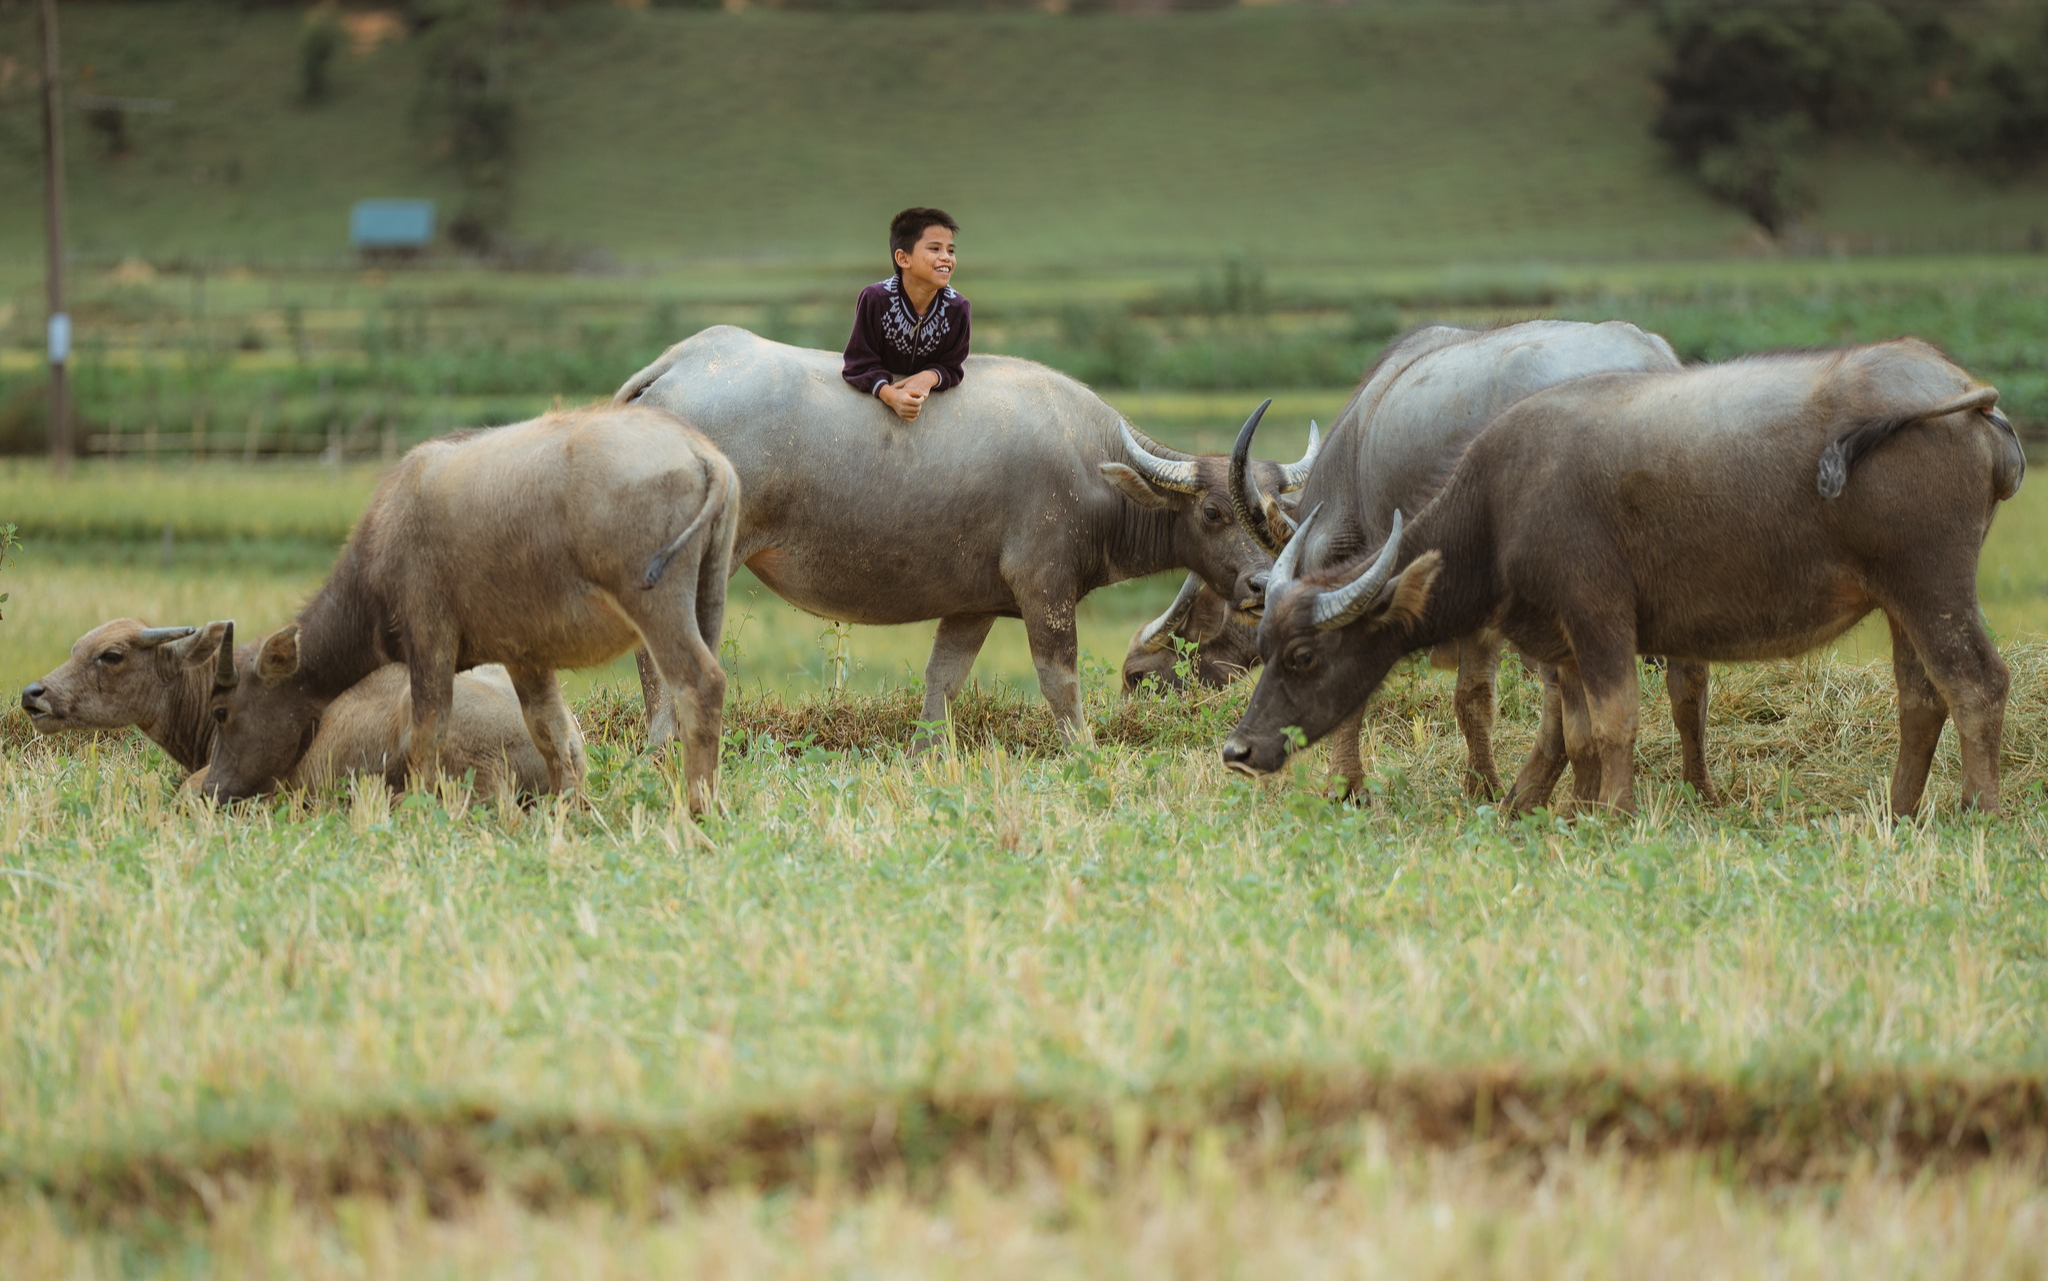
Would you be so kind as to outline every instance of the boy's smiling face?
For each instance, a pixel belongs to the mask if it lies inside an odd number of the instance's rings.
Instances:
[[[934,290],[948,286],[955,265],[956,251],[953,232],[942,225],[935,224],[924,228],[912,250],[895,250],[895,260],[907,283]]]

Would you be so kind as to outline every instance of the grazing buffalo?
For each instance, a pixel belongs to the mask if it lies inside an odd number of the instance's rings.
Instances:
[[[1636,653],[1726,661],[1798,655],[1834,638],[1875,608],[1888,616],[1900,699],[1901,749],[1889,796],[1895,813],[1916,809],[1944,721],[1953,714],[1961,737],[1964,804],[1995,811],[2007,669],[1982,624],[1975,590],[1977,560],[1997,504],[2017,491],[2026,463],[2010,424],[1995,409],[1997,394],[1922,342],[1905,340],[1831,352],[1774,354],[1674,372],[1596,375],[1538,393],[1513,405],[1472,442],[1441,489],[1405,532],[1398,521],[1367,564],[1335,563],[1309,573],[1318,542],[1306,528],[1274,566],[1259,640],[1266,670],[1222,756],[1233,769],[1263,774],[1285,761],[1290,728],[1315,740],[1355,714],[1401,655],[1490,624],[1583,691],[1602,774],[1598,800],[1621,811],[1633,810],[1632,748],[1637,718]]]
[[[1068,737],[1085,741],[1077,672],[1076,604],[1097,587],[1178,567],[1192,570],[1232,602],[1246,601],[1272,558],[1237,525],[1229,506],[1224,458],[1181,454],[1143,438],[1083,384],[1036,363],[1002,356],[973,356],[961,387],[930,398],[915,424],[904,423],[879,402],[851,391],[840,378],[840,354],[788,346],[720,325],[677,344],[619,389],[614,404],[642,403],[673,411],[702,431],[728,456],[742,483],[736,558],[782,599],[821,617],[865,625],[940,620],[928,667],[922,721],[941,720],[997,617],[1021,617],[1044,696]],[[1257,463],[1253,480],[1267,492],[1294,489],[1313,455],[1291,466]]]
[[[1136,693],[1148,678],[1160,689],[1183,688],[1183,641],[1195,645],[1186,659],[1186,674],[1202,687],[1221,688],[1244,674],[1258,661],[1256,626],[1243,620],[1220,596],[1205,586],[1198,575],[1190,574],[1167,611],[1135,633],[1121,668],[1125,695]]]
[[[227,623],[218,622],[199,627],[150,627],[134,619],[118,619],[94,628],[74,644],[70,660],[24,689],[20,703],[40,733],[138,728],[188,771],[199,771],[187,784],[202,785],[217,726],[207,713]],[[403,782],[410,729],[410,691],[405,668],[390,663],[335,698],[323,717],[304,758],[283,781],[288,785],[318,791],[336,779],[357,774],[379,776],[394,784]],[[501,667],[491,666],[460,673],[455,680],[444,763],[451,774],[474,770],[479,793],[546,791],[550,777],[528,734],[510,680]]]
[[[1666,340],[1628,323],[1537,320],[1480,330],[1432,324],[1391,343],[1372,367],[1335,425],[1296,501],[1295,511],[1319,505],[1324,513],[1299,554],[1309,563],[1326,563],[1383,541],[1397,510],[1417,511],[1436,491],[1465,447],[1501,410],[1535,392],[1596,373],[1677,370],[1681,365]],[[1492,747],[1496,683],[1502,640],[1484,618],[1470,632],[1446,639],[1433,656],[1439,665],[1458,670],[1454,711],[1468,748],[1467,793],[1491,797],[1501,790]],[[1585,745],[1578,705],[1546,675],[1545,712],[1536,747],[1555,781],[1568,756],[1578,762],[1574,783],[1583,796],[1592,796],[1596,773]],[[1680,662],[1669,685],[1682,745],[1684,778],[1704,796],[1713,798],[1701,740],[1707,689],[1705,665]],[[1248,530],[1275,551],[1293,530],[1288,510],[1248,484],[1232,488],[1233,507]],[[1344,794],[1355,794],[1362,781],[1362,705],[1333,732],[1332,773]],[[1241,434],[1234,457],[1247,454],[1250,431]]]
[[[293,623],[263,640],[246,672],[237,672],[224,646],[210,712],[220,725],[205,789],[218,799],[245,796],[267,789],[303,756],[326,706],[384,662],[403,661],[410,672],[412,701],[411,776],[428,780],[441,765],[455,672],[476,663],[503,662],[518,696],[527,727],[558,791],[580,787],[585,764],[555,677],[556,668],[590,666],[644,645],[682,718],[689,804],[694,813],[714,804],[725,682],[716,654],[738,504],[733,470],[710,444],[662,410],[605,408],[561,413],[498,429],[452,433],[412,449],[381,483],[326,583]]]

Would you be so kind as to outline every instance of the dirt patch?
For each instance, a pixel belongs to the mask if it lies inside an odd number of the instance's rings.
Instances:
[[[1476,1148],[1509,1163],[1593,1150],[1637,1158],[1691,1152],[1711,1155],[1728,1179],[1769,1183],[1834,1179],[1858,1163],[1901,1174],[1957,1169],[1990,1158],[2039,1167],[2048,1148],[2048,1082],[2028,1076],[1965,1078],[1890,1072],[1843,1075],[1824,1067],[1734,1080],[1596,1069],[1542,1073],[1507,1068],[1336,1075],[1300,1071],[1243,1075],[1113,1102],[1027,1095],[938,1095],[922,1092],[838,1098],[679,1124],[534,1115],[482,1103],[293,1118],[238,1139],[83,1153],[49,1167],[0,1169],[0,1183],[53,1198],[88,1221],[115,1222],[134,1215],[205,1216],[243,1189],[282,1185],[304,1204],[358,1196],[420,1196],[436,1214],[453,1214],[490,1186],[537,1210],[584,1198],[613,1199],[652,1185],[697,1195],[734,1186],[762,1190],[805,1187],[827,1172],[866,1187],[887,1181],[920,1196],[936,1195],[949,1171],[965,1165],[999,1186],[1029,1167],[1099,1184],[1152,1159],[1186,1153],[1205,1136],[1220,1137],[1237,1159],[1264,1169],[1288,1168],[1312,1175],[1336,1170],[1355,1155],[1363,1121],[1379,1121],[1396,1140],[1436,1148]]]

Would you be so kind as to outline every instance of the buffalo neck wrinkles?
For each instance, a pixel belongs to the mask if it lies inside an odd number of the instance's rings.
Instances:
[[[299,615],[300,668],[294,682],[304,691],[323,700],[333,700],[385,662],[379,641],[379,613],[367,590],[355,544],[351,543],[329,580]]]
[[[1491,620],[1501,598],[1488,531],[1488,514],[1474,486],[1452,480],[1404,531],[1399,568],[1404,569],[1427,550],[1438,550],[1442,562],[1413,639],[1417,649],[1474,632]]]
[[[1106,537],[1097,540],[1104,564],[1090,588],[1186,566],[1186,558],[1177,547],[1178,514],[1172,507],[1148,509],[1120,499],[1115,506],[1115,516]]]
[[[209,712],[214,666],[210,663],[202,666],[183,667],[168,683],[165,708],[159,720],[143,727],[145,734],[186,770],[195,771],[208,764],[216,731]]]

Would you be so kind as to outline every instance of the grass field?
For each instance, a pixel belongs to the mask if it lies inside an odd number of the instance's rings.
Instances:
[[[593,763],[584,801],[501,808],[451,783],[429,796],[358,784],[222,812],[181,795],[172,763],[133,734],[39,739],[13,707],[0,716],[0,1273],[9,1281],[111,1276],[276,1277],[2042,1277],[2048,1228],[2048,491],[2037,478],[1998,514],[1978,590],[2013,676],[2000,817],[1963,816],[1950,734],[1917,821],[1883,813],[1897,717],[1881,625],[1799,662],[1719,668],[1707,738],[1721,805],[1682,790],[1657,674],[1645,669],[1638,819],[1544,812],[1514,823],[1464,797],[1448,677],[1405,664],[1367,715],[1367,803],[1325,803],[1320,751],[1258,785],[1226,774],[1216,754],[1249,689],[1121,701],[1114,676],[1129,634],[1175,590],[1167,576],[1097,592],[1079,616],[1091,749],[1061,747],[1014,623],[997,627],[940,751],[907,755],[931,626],[837,632],[739,577],[733,582],[723,814],[682,818],[675,763],[640,754],[638,693],[623,663],[569,681]],[[1768,248],[1664,165],[1646,134],[1654,51],[1641,13],[1603,3],[1237,7],[1196,16],[838,16],[530,6],[508,64],[522,107],[509,273],[444,259],[412,269],[361,269],[341,257],[345,206],[360,195],[459,197],[412,109],[416,43],[344,53],[331,105],[292,105],[298,12],[166,0],[62,6],[71,91],[171,99],[118,161],[72,130],[74,372],[83,432],[168,448],[157,463],[90,459],[61,481],[32,459],[0,462],[0,516],[27,544],[1,572],[0,689],[13,693],[109,616],[274,627],[320,582],[378,467],[307,460],[331,444],[365,452],[605,395],[665,345],[711,322],[836,347],[854,287],[880,274],[875,227],[913,199],[958,213],[978,349],[1029,355],[1079,376],[1168,444],[1221,450],[1259,397],[1275,396],[1261,452],[1292,457],[1390,333],[1423,320],[1625,316],[1668,336],[1687,359],[1921,334],[1993,383],[2031,441],[2048,431],[2048,259],[2037,252],[2044,182],[1995,187],[1862,146],[1820,158],[1820,204],[1790,247]],[[42,309],[36,201],[0,201],[0,451],[40,448]],[[0,185],[36,190],[30,7],[0,7]],[[878,129],[911,38],[947,105],[907,130]],[[1502,673],[1500,759],[1527,751],[1540,689],[1513,663]]]
[[[953,209],[985,264],[1025,270],[1067,267],[1115,275],[1251,252],[1297,275],[1377,265],[1699,256],[1750,243],[1741,215],[1710,201],[1662,159],[1650,134],[1657,52],[1645,16],[1592,0],[1535,4],[1390,4],[1240,8],[1164,21],[1137,16],[719,14],[590,6],[528,15],[503,69],[520,105],[510,233],[559,262],[682,260],[870,269],[883,220],[914,198]],[[131,117],[132,155],[110,159],[76,126],[70,168],[75,249],[94,258],[300,259],[344,253],[345,209],[355,198],[401,194],[458,199],[439,139],[415,118],[419,45],[400,39],[341,55],[329,105],[296,104],[298,12],[176,0],[70,6],[63,17],[70,91],[170,100],[171,112]],[[1815,243],[1891,251],[2019,248],[2040,231],[2042,182],[2001,186],[1852,147],[1826,158],[1813,176],[1822,200],[1806,226]],[[0,84],[0,179],[22,192],[37,187],[33,69],[22,59]],[[40,234],[35,201],[0,205],[0,253],[31,258]],[[32,11],[0,12],[5,47],[34,49]],[[920,84],[945,86],[936,111],[914,89]]]
[[[1725,803],[1709,809],[1678,787],[1670,728],[1645,715],[1642,818],[1502,820],[1463,798],[1447,677],[1401,668],[1368,717],[1369,804],[1350,810],[1320,800],[1318,754],[1262,786],[1229,777],[1215,754],[1247,692],[1117,701],[1110,663],[1170,582],[1099,593],[1083,623],[1094,749],[1061,749],[1014,637],[992,646],[946,750],[906,757],[927,628],[854,631],[850,688],[830,692],[821,626],[739,583],[722,815],[697,826],[677,814],[674,767],[638,755],[638,699],[611,680],[576,687],[594,764],[587,804],[500,809],[461,792],[394,798],[376,784],[222,813],[184,799],[162,754],[133,738],[36,739],[17,711],[0,718],[0,1251],[20,1278],[120,1275],[471,1276],[554,1265],[593,1275],[1134,1275],[1595,1274],[2030,1275],[2048,1205],[2048,951],[2048,679],[2040,489],[2027,486],[1996,523],[1982,593],[2014,674],[2001,819],[1958,817],[1953,738],[1937,760],[1930,820],[1892,824],[1880,800],[1897,738],[1888,665],[1857,653],[1719,671],[1709,740]],[[226,467],[162,472],[98,464],[59,485],[28,465],[0,472],[0,507],[41,532],[5,573],[7,687],[55,663],[72,633],[110,613],[280,620],[320,574],[373,472]],[[1526,750],[1539,690],[1511,665],[1502,682],[1503,760]]]

